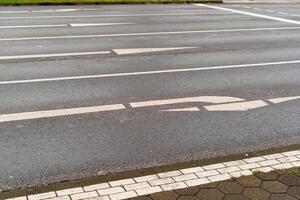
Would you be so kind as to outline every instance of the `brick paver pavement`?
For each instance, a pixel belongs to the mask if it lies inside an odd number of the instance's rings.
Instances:
[[[136,197],[131,200],[300,200],[300,168],[294,168],[284,171],[274,171],[267,173],[258,173],[254,175],[241,177],[237,179],[231,179],[231,180],[208,184],[195,187],[191,187],[183,189],[157,193],[146,196]]]

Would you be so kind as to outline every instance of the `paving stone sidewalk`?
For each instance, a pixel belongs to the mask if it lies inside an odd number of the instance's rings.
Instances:
[[[289,170],[281,171],[274,171],[267,173],[256,173],[251,176],[246,176],[226,181],[219,182],[193,187],[171,191],[156,193],[150,195],[133,198],[130,200],[300,200],[300,168],[294,168]]]

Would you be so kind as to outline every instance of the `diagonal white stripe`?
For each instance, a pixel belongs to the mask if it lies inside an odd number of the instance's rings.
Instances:
[[[287,23],[298,24],[299,26],[300,22],[300,21],[293,20],[277,17],[276,17],[260,14],[250,12],[242,11],[234,9],[227,8],[223,7],[214,6],[203,4],[195,4],[193,5],[204,7],[206,7],[219,10],[232,12],[235,13],[242,14],[246,15],[251,16],[262,18],[269,19],[271,20],[285,22]]]

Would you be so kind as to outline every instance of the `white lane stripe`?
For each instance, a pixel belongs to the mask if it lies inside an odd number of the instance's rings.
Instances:
[[[232,12],[235,13],[251,16],[262,18],[269,19],[271,20],[284,22],[289,23],[296,24],[300,24],[300,21],[292,20],[278,17],[274,17],[266,15],[254,13],[250,12],[242,11],[234,9],[233,9],[222,7],[213,6],[204,4],[195,4],[193,5],[204,7],[206,7],[219,10]]]
[[[56,36],[36,37],[31,37],[11,38],[0,38],[0,41],[17,41],[36,40],[40,40],[61,39],[70,39],[85,38],[116,37],[137,36],[142,36],[161,35],[165,35],[186,34],[207,33],[213,33],[234,32],[238,32],[259,31],[264,31],[285,30],[296,30],[300,29],[300,27],[280,27],[276,28],[259,28],[239,29],[234,29],[208,30],[188,31],[184,31],[164,32],[151,32],[131,33],[111,34],[91,35],[80,35],[60,36]]]
[[[32,25],[16,26],[0,26],[0,29],[10,29],[25,28],[44,28],[59,27],[68,27],[68,24],[58,24],[56,25]]]
[[[81,27],[96,26],[108,26],[123,25],[130,25],[135,23],[70,23],[70,26],[75,27]]]
[[[293,97],[287,97],[277,98],[269,99],[267,100],[273,103],[276,104],[288,101],[300,99],[300,96],[295,96]]]
[[[89,107],[70,108],[68,109],[48,110],[30,112],[16,113],[8,114],[4,114],[0,115],[0,122],[6,122],[24,120],[32,119],[45,118],[55,117],[62,116],[75,115],[82,114],[99,112],[108,111],[119,110],[126,109],[125,105],[119,104],[114,104],[110,105],[105,105]]]
[[[87,55],[95,55],[108,54],[112,53],[109,51],[99,51],[97,52],[83,52],[65,53],[47,54],[38,54],[26,55],[22,55],[4,56],[0,56],[0,60],[7,60],[22,59],[37,58],[41,58],[58,57],[76,56]]]
[[[155,100],[148,101],[136,102],[130,103],[130,105],[134,108],[146,107],[153,106],[167,105],[171,104],[186,103],[198,102],[211,103],[225,103],[232,102],[243,101],[244,99],[234,97],[218,96],[200,96],[196,97],[178,98],[173,99]]]
[[[254,101],[241,102],[235,103],[224,104],[214,105],[204,106],[205,109],[209,111],[246,111],[262,107],[269,105],[267,103],[261,100],[256,100]]]
[[[48,10],[34,10],[30,12],[35,13],[48,13],[55,12],[53,13],[62,12],[69,12],[80,11],[80,9],[50,9]]]
[[[198,48],[196,47],[169,47],[167,48],[139,48],[117,49],[113,49],[113,50],[116,54],[121,55],[136,54],[143,53],[158,52],[165,51],[180,50],[189,49]]]
[[[193,13],[163,13],[165,14],[160,13],[138,14],[140,13],[134,14],[121,14],[95,15],[75,15],[69,16],[71,15],[59,16],[41,16],[25,17],[27,16],[19,17],[0,17],[0,20],[13,19],[42,19],[61,18],[86,18],[105,17],[127,17],[146,16],[175,16],[194,15],[222,15],[227,14],[229,13],[221,12],[214,12],[202,13],[197,12]]]
[[[0,85],[14,84],[29,83],[45,82],[58,81],[74,80],[87,79],[103,78],[114,77],[130,76],[145,75],[161,74],[172,73],[186,72],[199,71],[213,70],[224,69],[245,68],[250,67],[258,67],[273,66],[277,66],[289,64],[299,64],[300,60],[296,60],[294,61],[270,62],[266,63],[246,64],[237,65],[217,66],[212,67],[192,68],[177,69],[163,70],[150,71],[134,72],[121,73],[105,74],[96,75],[74,76],[69,77],[49,78],[35,79],[23,80],[1,81],[0,80]]]
[[[133,23],[69,23],[71,24],[66,24],[48,25],[30,25],[12,26],[0,26],[0,29],[9,29],[26,28],[43,28],[60,27],[81,27],[98,26],[109,26],[122,25],[126,25],[135,24]]]
[[[6,14],[19,13],[29,13],[29,11],[15,11],[11,10],[13,11],[0,11],[0,14]]]

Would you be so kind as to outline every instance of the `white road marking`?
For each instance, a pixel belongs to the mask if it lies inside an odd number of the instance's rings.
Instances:
[[[11,10],[13,11],[0,11],[0,14],[6,14],[19,13],[29,13],[29,11],[15,11]]]
[[[109,26],[124,25],[130,25],[135,23],[70,23],[70,26],[75,27],[81,27],[96,26]]]
[[[165,32],[150,32],[130,33],[112,34],[92,35],[78,35],[60,36],[56,36],[36,37],[30,37],[10,38],[0,38],[0,41],[17,41],[36,40],[40,40],[61,39],[70,39],[85,38],[116,37],[137,36],[141,36],[162,35],[168,35],[183,34],[187,34],[208,33],[213,33],[234,32],[238,32],[259,31],[264,31],[285,30],[296,30],[300,29],[300,27],[279,27],[275,28],[260,28],[240,29],[235,29],[207,30],[185,31]]]
[[[33,119],[46,118],[62,116],[75,115],[82,114],[99,112],[108,111],[119,110],[126,109],[125,105],[119,104],[113,104],[111,105],[105,105],[89,107],[70,108],[68,109],[48,110],[29,112],[16,113],[8,114],[4,114],[0,115],[0,122],[6,122],[24,120]]]
[[[204,13],[197,12],[193,13],[154,13],[144,14],[140,13],[132,14],[117,14],[99,15],[71,15],[73,16],[68,15],[62,16],[34,16],[10,17],[0,17],[0,20],[15,19],[36,19],[36,18],[40,19],[65,18],[87,18],[106,17],[128,17],[147,16],[175,16],[194,15],[222,15],[227,14],[229,13],[221,12],[210,12]]]
[[[267,100],[273,103],[276,104],[288,101],[300,99],[300,96],[295,96],[293,97],[287,97],[277,98],[269,99]]]
[[[10,29],[25,28],[44,28],[59,27],[68,27],[68,24],[58,24],[56,25],[31,25],[15,26],[0,26],[0,29]]]
[[[218,104],[219,105],[213,105],[203,106],[206,110],[211,111],[246,111],[268,106],[269,104],[262,100],[246,101],[243,99],[235,97],[223,96],[200,96],[196,97],[181,98],[158,100],[146,101],[129,103],[133,108],[137,108],[153,106],[157,106],[174,104],[183,103],[194,103],[198,102]],[[37,119],[64,116],[93,113],[108,111],[123,110],[127,108],[122,104],[112,104],[110,105],[105,105],[85,107],[72,108],[51,110],[47,110],[26,112],[4,114],[0,114],[0,123],[5,122],[18,121],[22,120]],[[161,110],[163,112],[197,112],[201,110],[197,107],[188,107],[186,108],[180,108]],[[297,99],[300,99],[300,96],[296,96],[294,97],[288,97],[269,99],[268,101],[275,103],[279,103]]]
[[[246,111],[262,107],[269,105],[267,103],[261,100],[255,100],[257,101],[252,101],[242,102],[234,103],[224,104],[214,105],[204,106],[205,109],[209,111]]]
[[[188,108],[181,108],[175,109],[161,110],[164,112],[196,112],[201,110],[197,107],[190,107]]]
[[[29,25],[11,26],[0,26],[0,29],[9,29],[26,28],[44,28],[61,27],[81,27],[98,26],[111,26],[122,25],[126,25],[135,24],[133,23],[69,23],[71,24],[66,24],[42,25]]]
[[[157,52],[165,51],[180,50],[189,49],[198,48],[196,47],[170,47],[166,48],[136,48],[120,49],[113,49],[114,52],[119,55],[136,54],[142,53]]]
[[[153,106],[157,106],[173,104],[184,103],[202,102],[207,103],[225,103],[232,102],[243,101],[244,99],[234,97],[218,96],[200,96],[196,97],[178,98],[173,99],[155,100],[148,101],[136,102],[130,103],[130,105],[134,108],[146,107]]]
[[[289,15],[289,13],[283,12],[277,12],[277,13],[285,15]]]
[[[54,13],[61,12],[69,12],[80,11],[80,9],[50,9],[48,10],[34,10],[30,12],[35,13],[43,13],[56,12]]]
[[[271,13],[274,13],[276,11],[270,10],[264,10]]]
[[[166,70],[147,71],[137,72],[126,72],[122,73],[104,74],[95,75],[75,76],[66,77],[50,78],[34,79],[22,80],[0,81],[0,85],[16,84],[33,83],[41,82],[62,81],[70,80],[91,79],[99,78],[118,77],[127,76],[148,75],[156,74],[175,73],[183,72],[200,71],[212,70],[225,69],[232,69],[239,68],[256,67],[277,66],[288,64],[299,64],[300,60],[294,60],[296,61],[292,61],[270,62],[266,63],[246,64],[237,65],[215,66],[211,67],[193,68],[174,69]]]
[[[206,7],[219,10],[232,12],[235,13],[251,16],[262,18],[268,19],[276,21],[284,22],[294,24],[300,24],[300,21],[292,20],[278,17],[274,17],[266,15],[249,12],[233,9],[222,7],[214,6],[203,4],[195,4],[193,5],[204,7]]]
[[[105,54],[109,54],[112,52],[108,51],[99,51],[97,52],[80,52],[68,53],[64,53],[46,54],[38,54],[26,55],[22,55],[4,56],[0,56],[0,60],[9,60],[22,59],[37,58],[41,58],[58,57],[76,56],[89,55],[96,55]]]

